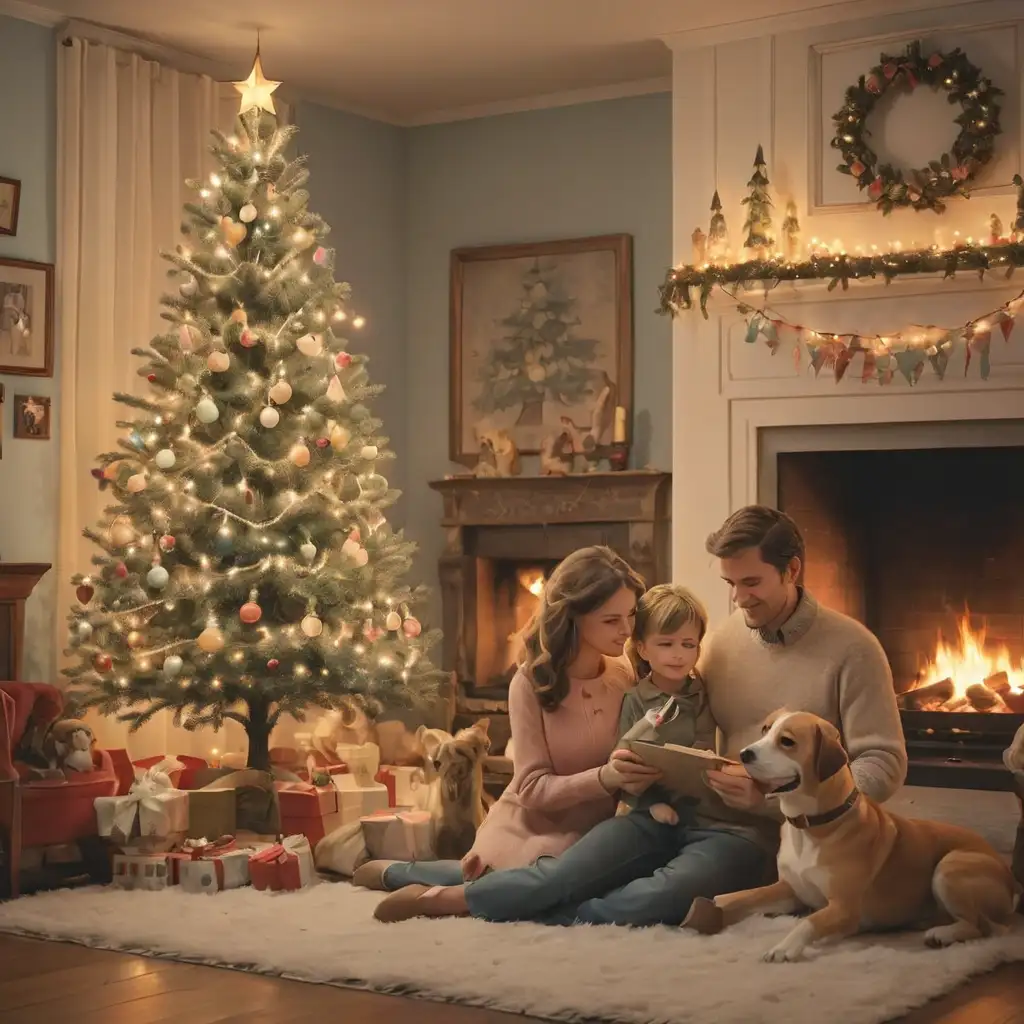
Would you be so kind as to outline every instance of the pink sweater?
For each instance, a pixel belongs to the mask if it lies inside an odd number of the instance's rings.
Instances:
[[[619,713],[625,690],[633,684],[633,672],[624,661],[606,660],[604,674],[592,680],[570,680],[570,694],[556,711],[543,711],[528,679],[519,671],[511,681],[509,692],[509,716],[514,745],[514,774],[512,780],[479,829],[474,849],[486,866],[497,869],[527,866],[542,856],[558,856],[592,827],[613,814],[615,803],[598,779],[599,768],[605,764],[618,739]]]

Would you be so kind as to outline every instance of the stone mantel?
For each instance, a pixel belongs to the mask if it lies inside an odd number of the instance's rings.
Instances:
[[[432,481],[429,486],[439,492],[444,500],[442,526],[497,526],[616,522],[653,522],[667,517],[670,474],[656,471],[638,470],[610,473],[592,473],[561,476],[534,476],[479,478],[466,475]]]

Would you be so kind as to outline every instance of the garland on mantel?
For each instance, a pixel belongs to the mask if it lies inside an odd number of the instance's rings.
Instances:
[[[997,244],[958,244],[950,249],[932,248],[869,254],[830,253],[816,254],[803,261],[788,261],[782,255],[730,264],[707,264],[701,267],[685,266],[670,269],[659,289],[660,299],[659,313],[674,317],[693,308],[695,291],[703,317],[708,318],[707,303],[715,287],[762,285],[769,289],[781,283],[805,280],[829,280],[828,291],[840,286],[846,291],[851,280],[883,279],[887,284],[899,276],[934,273],[950,279],[960,272],[976,272],[982,279],[987,272],[1003,270],[1008,279],[1018,267],[1024,267],[1024,238],[1017,236],[1013,239]]]
[[[889,384],[898,371],[912,387],[919,381],[927,362],[940,379],[944,378],[954,348],[961,340],[965,345],[965,377],[970,368],[973,357],[977,355],[980,378],[988,379],[992,333],[997,327],[1007,342],[1024,305],[1023,293],[986,314],[955,328],[919,324],[888,335],[822,332],[793,323],[767,308],[755,309],[732,296],[747,325],[745,341],[751,345],[761,337],[774,355],[786,340],[792,340],[794,363],[799,371],[805,350],[816,377],[822,369],[830,369],[837,383],[842,380],[855,355],[863,353],[861,377],[863,384],[875,380],[882,385]]]

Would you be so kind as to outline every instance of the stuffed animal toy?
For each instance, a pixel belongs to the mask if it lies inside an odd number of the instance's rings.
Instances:
[[[87,772],[94,770],[93,755],[95,737],[90,727],[83,721],[76,719],[63,719],[55,722],[45,737],[43,747],[44,753],[51,769],[79,772]]]

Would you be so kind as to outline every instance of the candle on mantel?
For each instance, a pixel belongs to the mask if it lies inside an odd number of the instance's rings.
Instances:
[[[626,408],[618,405],[615,410],[615,414],[613,436],[613,443],[618,444],[625,443],[626,439]]]

